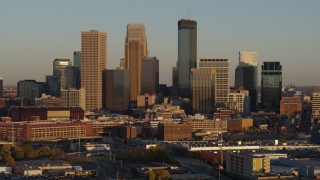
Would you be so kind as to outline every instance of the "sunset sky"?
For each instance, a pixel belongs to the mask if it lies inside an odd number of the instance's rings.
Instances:
[[[0,6],[0,74],[4,79],[4,85],[16,85],[18,80],[33,79],[40,81],[45,81],[45,75],[52,75],[52,61],[56,58],[73,58],[73,51],[81,50],[81,31],[86,31],[94,29],[107,33],[107,68],[112,69],[119,66],[119,60],[124,57],[124,45],[126,33],[126,27],[128,23],[143,23],[146,27],[149,55],[158,57],[160,64],[160,83],[166,83],[171,85],[171,72],[177,61],[178,36],[177,23],[180,18],[188,18],[198,21],[198,63],[200,58],[229,58],[231,65],[231,85],[234,85],[234,71],[238,61],[238,50],[253,50],[259,52],[259,73],[263,61],[280,61],[283,67],[283,85],[290,83],[298,85],[320,85],[319,71],[320,63],[320,0],[303,1],[299,0],[240,1],[186,0],[162,1],[130,0],[108,1],[84,1],[80,0],[66,1],[59,0],[55,1],[3,1]]]

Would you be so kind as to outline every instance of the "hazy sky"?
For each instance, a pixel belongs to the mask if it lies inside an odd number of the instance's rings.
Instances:
[[[259,52],[259,74],[262,61],[280,61],[283,66],[283,85],[290,83],[298,85],[320,85],[319,71],[320,63],[320,0],[314,0],[305,1],[299,0],[273,0],[263,1],[243,0],[225,1],[201,0],[169,0],[157,1],[139,0],[91,1],[73,0],[37,1],[30,0],[26,1],[2,1],[0,7],[0,76],[4,77],[4,85],[16,85],[17,80],[34,79],[40,81],[45,81],[45,75],[52,75],[52,61],[56,58],[72,58],[74,50],[81,50],[81,31],[95,29],[107,33],[107,65],[109,69],[119,66],[119,59],[124,57],[124,45],[127,23],[144,23],[146,27],[149,55],[157,57],[160,61],[160,83],[167,83],[171,85],[171,71],[177,60],[177,21],[182,18],[186,18],[189,9],[189,18],[196,20],[198,24],[198,59],[203,58],[229,58],[231,65],[231,86],[234,82],[234,70],[238,62],[238,50],[254,50]]]

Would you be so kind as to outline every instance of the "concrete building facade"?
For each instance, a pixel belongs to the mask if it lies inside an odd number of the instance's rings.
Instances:
[[[83,32],[81,34],[81,87],[85,89],[86,93],[86,110],[89,111],[102,108],[102,71],[106,68],[107,62],[107,34],[105,33],[94,30]]]
[[[216,100],[216,108],[226,108],[228,101],[228,95],[230,92],[230,64],[228,59],[200,59],[199,66],[201,68],[208,67],[206,68],[211,67],[216,68],[216,93],[217,91]]]
[[[229,93],[228,98],[228,105],[231,110],[235,110],[239,113],[241,113],[243,117],[246,117],[250,115],[250,102],[249,91],[245,90],[239,90],[241,91]]]
[[[280,114],[283,115],[287,115],[289,117],[293,116],[294,114],[301,113],[302,111],[302,101],[301,97],[295,96],[291,97],[282,97],[280,103]]]
[[[73,88],[70,88],[66,89],[61,89],[60,93],[61,95],[61,106],[70,107],[80,107],[84,110],[86,110],[86,102],[85,104],[86,96],[85,90],[84,88],[78,89]]]
[[[215,111],[215,103],[217,95],[216,73],[216,69],[214,68],[192,68],[191,71],[191,94],[193,111],[194,113],[211,114]]]
[[[244,153],[227,153],[226,164],[226,171],[231,173],[237,175],[248,177],[251,177],[256,174],[266,173],[270,173],[270,160],[269,156],[265,155],[256,154]]]

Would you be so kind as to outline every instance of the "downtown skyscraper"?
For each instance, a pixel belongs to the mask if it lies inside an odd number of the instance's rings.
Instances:
[[[274,111],[279,113],[280,109],[281,92],[282,86],[282,67],[279,62],[264,62],[262,66],[261,77],[261,105],[263,109]]]
[[[146,35],[145,28],[144,24],[128,24],[127,27],[127,33],[125,41],[125,69],[128,69],[130,73],[130,105],[135,106],[137,101],[137,97],[139,94],[141,90],[141,72],[142,62],[145,57],[147,57],[148,53],[147,46],[147,40]]]
[[[212,114],[215,112],[216,88],[216,68],[192,68],[191,71],[191,93],[192,101],[193,113]]]
[[[178,21],[178,53],[177,70],[178,95],[181,97],[185,97],[190,98],[190,79],[191,69],[197,67],[197,22],[193,20],[186,19],[182,19]]]
[[[230,92],[230,64],[228,59],[200,59],[199,66],[201,68],[209,67],[216,68],[216,108],[225,108],[227,107],[228,99],[228,95]]]
[[[140,94],[143,95],[146,93],[150,94],[157,95],[159,91],[159,60],[155,57],[147,57],[145,58],[144,58],[142,63],[141,82],[141,90]]]
[[[243,88],[249,91],[250,101],[250,110],[251,112],[256,111],[257,101],[257,93],[258,63],[258,52],[252,51],[239,51],[239,63],[235,71],[235,87],[236,89]]]
[[[102,106],[102,71],[106,68],[107,58],[107,34],[96,30],[89,30],[91,31],[82,32],[81,35],[81,86],[85,89],[86,95],[86,110],[91,111],[95,109],[100,109]]]

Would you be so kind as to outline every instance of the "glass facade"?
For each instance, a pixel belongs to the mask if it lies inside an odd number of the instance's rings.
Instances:
[[[256,104],[257,98],[257,66],[248,65],[246,66],[238,65],[235,71],[235,88],[238,89],[242,87],[244,89],[249,91],[250,101],[250,110],[251,112],[256,111],[256,107],[257,103]]]
[[[190,96],[190,78],[191,68],[196,68],[197,64],[197,22],[193,20],[189,20],[181,19],[178,23],[178,59],[177,63],[178,77],[178,90],[179,96],[189,98]]]
[[[154,94],[154,95],[158,94],[159,86],[159,60],[155,57],[145,57],[142,63],[141,82],[141,93],[139,94],[144,95],[145,93]]]
[[[261,77],[261,105],[263,109],[271,110],[279,113],[280,107],[281,94],[282,82],[282,67],[279,62],[265,62],[262,66]]]
[[[257,69],[258,65],[258,52],[252,51],[239,51],[239,64],[236,69],[235,72],[235,88],[238,89],[242,87],[243,88],[249,91],[250,101],[250,111],[252,112],[257,110],[257,83],[258,73]]]
[[[78,67],[80,70],[81,66],[81,51],[74,51],[73,58],[73,66]]]
[[[118,69],[116,70],[104,70],[103,73],[103,108],[110,111],[115,112],[123,112],[127,111],[129,106],[130,86],[130,74],[129,70]]]

